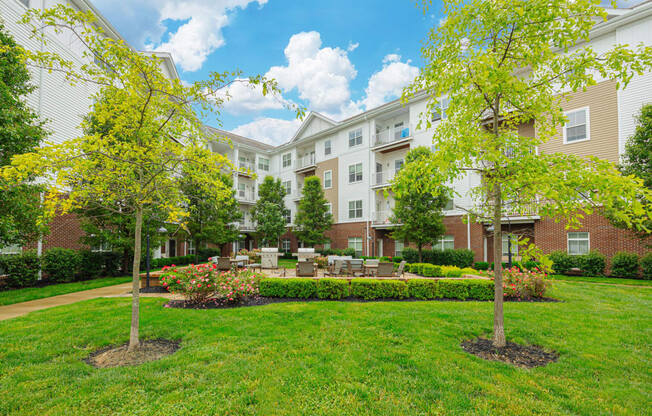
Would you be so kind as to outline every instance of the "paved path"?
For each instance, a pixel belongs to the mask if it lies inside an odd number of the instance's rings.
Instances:
[[[0,321],[25,315],[31,312],[58,306],[70,304],[85,300],[103,297],[124,297],[131,296],[131,282],[121,284],[71,293],[9,305],[0,306]],[[168,297],[170,294],[156,293],[140,294],[141,297]]]

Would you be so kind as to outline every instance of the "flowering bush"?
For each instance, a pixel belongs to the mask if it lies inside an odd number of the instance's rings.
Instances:
[[[242,250],[238,251],[237,255],[243,256],[245,255],[249,257],[250,261],[251,262],[256,263],[260,263],[261,261],[261,250],[259,249],[248,250],[246,249],[240,249]]]
[[[327,257],[319,256],[321,257],[316,257],[313,259],[314,261],[318,266],[318,268],[322,269],[326,269],[328,266],[328,259]]]
[[[163,274],[160,279],[162,286],[172,293],[181,294],[189,303],[203,303],[213,300],[221,300],[227,302],[238,302],[247,297],[258,294],[258,281],[260,276],[246,269],[235,271],[217,271],[217,264],[199,264],[181,268],[173,266],[163,268]]]
[[[550,287],[551,283],[546,273],[538,269],[528,270],[521,271],[517,266],[512,268],[503,270],[503,288],[505,297],[512,297],[522,299],[540,298],[544,296],[546,290]],[[493,279],[494,276],[493,271],[488,271],[488,275]]]

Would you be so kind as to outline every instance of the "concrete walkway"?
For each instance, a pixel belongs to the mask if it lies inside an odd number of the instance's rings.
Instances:
[[[130,282],[121,284],[71,293],[9,305],[0,306],[0,321],[25,315],[31,312],[58,306],[66,305],[86,300],[102,297],[131,297],[131,282]],[[171,295],[162,293],[151,293],[143,294],[141,293],[140,297],[167,297]]]

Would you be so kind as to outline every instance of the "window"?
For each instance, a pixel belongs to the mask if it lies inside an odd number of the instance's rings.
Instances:
[[[104,241],[98,244],[91,247],[91,251],[94,252],[111,252],[112,248],[110,244]]]
[[[331,142],[331,140],[326,140],[324,144],[324,154],[326,155],[330,155],[332,151]]]
[[[332,171],[330,170],[328,170],[324,172],[324,187],[325,189],[329,189],[332,188]]]
[[[362,255],[362,238],[360,237],[349,237],[348,240],[348,247],[354,249],[358,257]]]
[[[327,208],[327,213],[331,214],[332,216],[332,202],[331,204],[330,202],[325,204]]]
[[[445,119],[446,117],[446,110],[448,109],[449,105],[449,98],[443,98],[443,99],[439,101],[439,110],[434,112],[433,114],[432,121],[436,121],[438,120]]]
[[[444,208],[444,211],[450,211],[454,210],[454,201],[452,198],[448,200]]]
[[[242,183],[238,183],[238,196],[242,198],[244,198],[246,194],[246,184]]]
[[[353,147],[362,144],[362,129],[360,128],[349,132],[349,147]]]
[[[395,171],[397,172],[401,170],[403,168],[404,164],[404,160],[402,159],[398,159],[394,161],[395,165]]]
[[[284,216],[286,224],[291,224],[292,220],[292,214],[290,209],[285,209],[284,212]]]
[[[288,253],[291,251],[291,240],[289,239],[283,239],[282,242],[282,251]]]
[[[260,157],[258,160],[258,168],[261,170],[265,171],[269,171],[269,159]]]
[[[454,236],[448,235],[446,236],[442,236],[433,246],[433,250],[441,250],[454,249]]]
[[[399,240],[395,241],[395,256],[402,256],[402,252],[404,248],[404,243],[401,241],[397,241]]]
[[[568,246],[568,254],[573,255],[578,255],[587,254],[590,249],[590,238],[588,232],[568,232],[567,236]]]
[[[282,183],[283,187],[285,188],[287,196],[288,195],[290,195],[292,190],[291,186],[292,182],[290,181],[285,181],[283,182]]]
[[[291,153],[287,153],[282,156],[282,165],[285,169],[285,167],[290,167],[292,164],[292,158]]]
[[[30,1],[28,0],[19,0],[25,7],[29,8],[29,5]]]
[[[323,249],[325,250],[329,250],[331,249],[331,245],[330,240],[329,242],[325,242],[323,245]]]
[[[348,206],[349,210],[349,214],[348,218],[352,219],[357,218],[362,218],[362,200],[356,200],[352,201],[349,201]]]
[[[10,245],[8,246],[0,247],[0,254],[5,255],[14,255],[21,254],[22,252],[22,246],[18,245]]]
[[[568,121],[564,127],[564,143],[570,143],[588,140],[590,139],[589,134],[589,109],[587,107],[581,109],[565,113]]]
[[[189,240],[187,243],[187,250],[188,254],[195,254],[195,250],[194,243],[192,240]]]
[[[518,255],[518,236],[512,234],[506,233],[502,233],[502,256],[508,256],[510,251],[508,245],[509,239],[511,235],[511,250],[512,256]]]
[[[349,183],[353,183],[362,181],[363,177],[362,170],[362,163],[358,163],[353,165],[349,165]]]

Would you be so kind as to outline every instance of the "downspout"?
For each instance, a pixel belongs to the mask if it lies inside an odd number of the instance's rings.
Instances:
[[[470,214],[467,214],[467,249],[471,250],[471,231],[470,218]]]
[[[43,120],[42,100],[43,82],[43,68],[39,68],[38,95],[38,108],[37,110],[40,120]],[[40,259],[43,253],[43,234],[39,232],[39,237],[37,243],[37,257]],[[39,262],[38,280],[42,280],[42,268]],[[42,54],[44,50],[44,46],[43,41],[40,41],[39,49]],[[45,10],[45,0],[41,0],[41,10]],[[40,200],[41,206],[43,203],[44,195],[41,191],[40,196]]]

